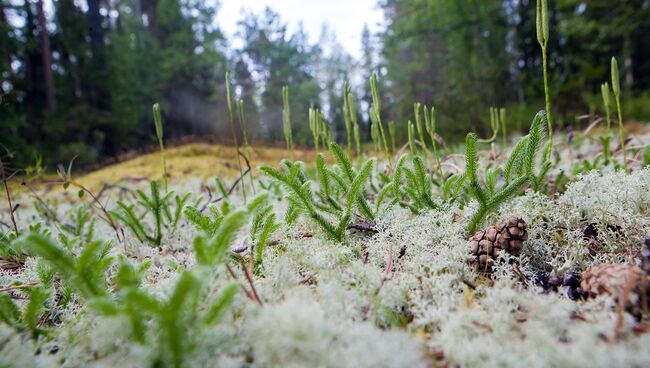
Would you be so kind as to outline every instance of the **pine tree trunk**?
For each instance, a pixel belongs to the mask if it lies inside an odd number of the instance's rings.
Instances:
[[[88,8],[86,15],[89,28],[89,34],[91,45],[91,49],[93,56],[93,62],[96,68],[95,72],[91,77],[91,92],[89,96],[89,101],[93,107],[107,111],[111,109],[111,94],[105,82],[109,76],[109,72],[106,54],[106,50],[105,35],[103,25],[103,17],[100,12],[100,0],[87,0]]]
[[[147,17],[147,26],[150,32],[154,37],[159,38],[160,34],[157,24],[157,0],[141,0],[141,9]]]
[[[43,1],[39,0],[37,4],[38,8],[38,20],[41,43],[42,66],[45,85],[47,107],[51,111],[55,111],[56,109],[55,91],[52,70],[51,51],[49,34],[47,29],[43,6]]]

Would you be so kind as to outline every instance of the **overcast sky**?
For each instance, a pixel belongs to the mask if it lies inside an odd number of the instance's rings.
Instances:
[[[217,16],[217,21],[222,30],[230,40],[237,31],[237,23],[242,17],[242,9],[249,9],[258,15],[268,6],[280,15],[281,19],[289,25],[288,30],[292,33],[297,29],[299,22],[303,22],[303,27],[308,34],[311,43],[315,43],[320,35],[322,24],[326,22],[335,33],[339,42],[353,57],[358,58],[361,53],[361,35],[364,24],[367,24],[371,31],[376,31],[384,15],[377,5],[377,0],[222,0],[220,9]],[[239,46],[237,43],[232,46]]]

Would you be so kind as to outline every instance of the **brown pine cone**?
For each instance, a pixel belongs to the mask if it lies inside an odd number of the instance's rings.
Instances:
[[[650,276],[637,266],[622,264],[603,264],[590,267],[583,271],[581,277],[581,287],[582,291],[586,297],[594,297],[605,294],[617,297],[623,296],[625,299],[625,308],[635,313],[647,307],[643,305],[647,300],[650,283]]]
[[[503,250],[514,256],[518,256],[523,246],[523,242],[527,239],[527,226],[523,219],[518,217],[511,217],[499,224],[480,231],[469,238],[470,252],[472,256],[472,263],[478,264],[479,270],[488,272],[491,271],[491,265],[498,256],[498,253]]]

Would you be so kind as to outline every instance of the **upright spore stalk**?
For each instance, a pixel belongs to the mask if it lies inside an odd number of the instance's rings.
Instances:
[[[499,120],[501,125],[502,137],[502,142],[504,147],[506,147],[507,143],[506,121],[506,109],[504,108],[500,108],[499,111]]]
[[[352,123],[354,139],[356,148],[357,157],[361,157],[360,131],[357,112],[355,99],[350,86],[349,85],[345,95],[345,102],[348,108],[348,113]]]
[[[348,97],[351,91],[350,85],[346,82],[343,88],[343,104],[344,102],[343,111],[344,119],[346,131],[347,139],[347,154],[351,156],[352,144],[351,140],[352,132],[352,122],[350,107]]]
[[[244,144],[246,148],[248,158],[252,161],[252,149],[248,141],[246,128],[244,116],[244,101],[241,99],[239,99],[237,104],[238,118],[243,134]],[[254,177],[253,172],[251,167],[250,174],[250,179],[252,190],[255,195],[255,190]],[[242,180],[243,182],[243,177]]]
[[[243,178],[243,172],[241,163],[241,159],[239,153],[239,146],[237,136],[235,131],[234,122],[232,102],[231,87],[228,71],[225,76],[226,89],[227,105],[229,116],[231,131],[236,150],[235,157],[236,155],[240,178],[241,178],[240,183],[242,189],[243,199],[245,204],[247,202],[245,184]]]
[[[396,150],[395,135],[396,134],[395,129],[395,122],[393,121],[389,121],[388,125],[388,129],[390,141],[391,143],[391,154],[395,154]]]
[[[290,115],[289,92],[288,86],[284,86],[282,89],[283,109],[282,113],[283,121],[283,131],[288,151],[291,159],[293,160],[293,148],[292,131]]]
[[[375,138],[378,146],[382,142],[385,155],[388,156],[389,152],[388,146],[382,123],[380,114],[381,112],[381,104],[378,91],[377,82],[377,77],[376,73],[373,73],[370,79],[370,83],[372,99],[372,104],[370,109],[370,113],[371,121],[376,130],[375,131]]]
[[[160,148],[160,152],[163,177],[163,183],[166,193],[168,189],[167,178],[166,160],[164,152],[163,131],[162,121],[161,116],[159,104],[155,103],[153,106],[153,114],[156,132],[156,133]]]
[[[547,0],[537,0],[536,7],[536,30],[537,40],[542,50],[543,70],[544,89],[545,97],[545,107],[550,144],[552,148],[553,140],[553,135],[551,115],[551,110],[548,84],[547,57],[547,48],[549,37],[549,28],[548,7]]]
[[[441,178],[445,178],[444,177],[441,164],[440,157],[437,147],[436,137],[436,119],[437,119],[435,107],[432,106],[430,110],[424,105],[425,130],[429,133],[432,144],[433,151],[438,169],[437,169]]]
[[[620,94],[621,96],[619,77],[619,72],[616,58],[612,56],[611,63],[611,68],[612,88],[615,98],[618,118],[619,130],[621,149],[623,153],[623,166],[626,172],[628,171],[627,164],[627,154],[625,148],[625,134],[623,126],[622,113],[620,101]]]
[[[604,107],[606,115],[606,134],[600,137],[601,141],[603,145],[603,150],[605,158],[605,164],[609,163],[610,155],[611,124],[611,97],[609,84],[606,82],[601,85],[601,93]]]

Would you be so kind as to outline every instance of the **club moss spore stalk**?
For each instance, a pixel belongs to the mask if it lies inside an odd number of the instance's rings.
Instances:
[[[491,106],[489,110],[490,122],[490,128],[492,131],[492,136],[488,138],[484,139],[477,139],[477,142],[482,143],[491,143],[495,141],[498,135],[499,128],[498,113],[496,108],[492,107]]]
[[[346,112],[348,116],[351,121],[355,144],[357,157],[361,157],[360,132],[356,104],[351,88],[348,84],[345,91],[344,100],[344,106],[347,106]]]
[[[163,129],[159,103],[155,103],[153,106],[153,114],[155,126],[156,133],[160,148],[160,152],[162,169],[162,173],[163,183],[165,191],[169,190],[168,189],[167,177],[166,160],[164,152]]]
[[[345,82],[343,89],[343,111],[345,127],[346,131],[347,143],[347,154],[350,155],[352,154],[352,141],[351,143],[352,135],[352,130],[351,113],[348,98],[349,93],[351,92],[351,88],[349,83]]]
[[[244,101],[241,99],[239,99],[237,104],[238,118],[243,134],[244,144],[247,152],[247,156],[252,160],[252,148],[248,141],[247,133],[244,116]],[[254,181],[254,177],[252,169],[250,171],[250,180],[253,193],[255,195],[256,193]]]
[[[606,134],[601,136],[600,139],[603,145],[603,149],[605,161],[605,164],[609,163],[610,158],[611,154],[610,151],[611,129],[611,95],[609,86],[608,82],[604,82],[606,83],[601,84],[601,93],[604,107],[606,115]]]
[[[549,28],[548,5],[547,0],[537,0],[536,5],[536,32],[537,40],[542,50],[543,72],[543,76],[545,100],[545,107],[549,139],[552,150],[553,135],[551,115],[551,109],[549,92],[548,81],[547,52],[547,48],[549,37]]]
[[[507,144],[506,119],[506,109],[504,108],[499,108],[498,112],[498,117],[500,122],[502,135],[502,143],[505,148]]]
[[[396,135],[395,128],[395,122],[393,121],[389,121],[388,126],[389,137],[391,146],[391,154],[395,154],[396,150],[395,135]]]
[[[412,122],[408,120],[407,125],[408,138],[409,148],[412,156],[416,156],[416,147],[414,134],[414,130],[415,130]]]
[[[228,71],[225,75],[227,106],[229,114],[229,118],[231,131],[236,150],[236,155],[237,161],[240,177],[243,177],[243,171],[241,163],[241,159],[239,155],[239,145],[237,136],[234,125],[233,108],[232,104],[231,85]],[[247,201],[245,184],[243,178],[240,182],[241,185],[244,203],[248,202]]]
[[[387,158],[389,154],[388,146],[381,119],[381,103],[378,91],[377,82],[377,75],[374,71],[370,79],[370,83],[372,99],[372,104],[370,108],[370,112],[371,122],[375,129],[375,134],[374,134],[377,146],[378,145],[383,142],[383,149]]]
[[[419,102],[414,104],[415,128],[416,127],[417,128],[418,136],[423,147],[426,152],[427,149],[426,142],[425,142],[420,114],[421,105]]]
[[[619,130],[621,148],[623,155],[623,166],[625,171],[628,172],[627,161],[627,155],[625,147],[625,134],[623,124],[622,113],[620,101],[621,90],[620,89],[619,73],[617,61],[615,57],[612,57],[611,62],[611,68],[612,88],[615,98],[617,111]]]
[[[434,154],[436,161],[437,166],[437,170],[441,178],[444,178],[440,158],[439,153],[437,148],[436,135],[436,119],[437,119],[435,107],[432,106],[430,111],[427,106],[424,106],[425,129],[429,133]]]
[[[292,132],[290,112],[289,91],[288,86],[282,87],[283,110],[282,109],[283,126],[283,130],[284,136],[286,143],[287,149],[289,152],[290,159],[293,160],[293,145]]]

